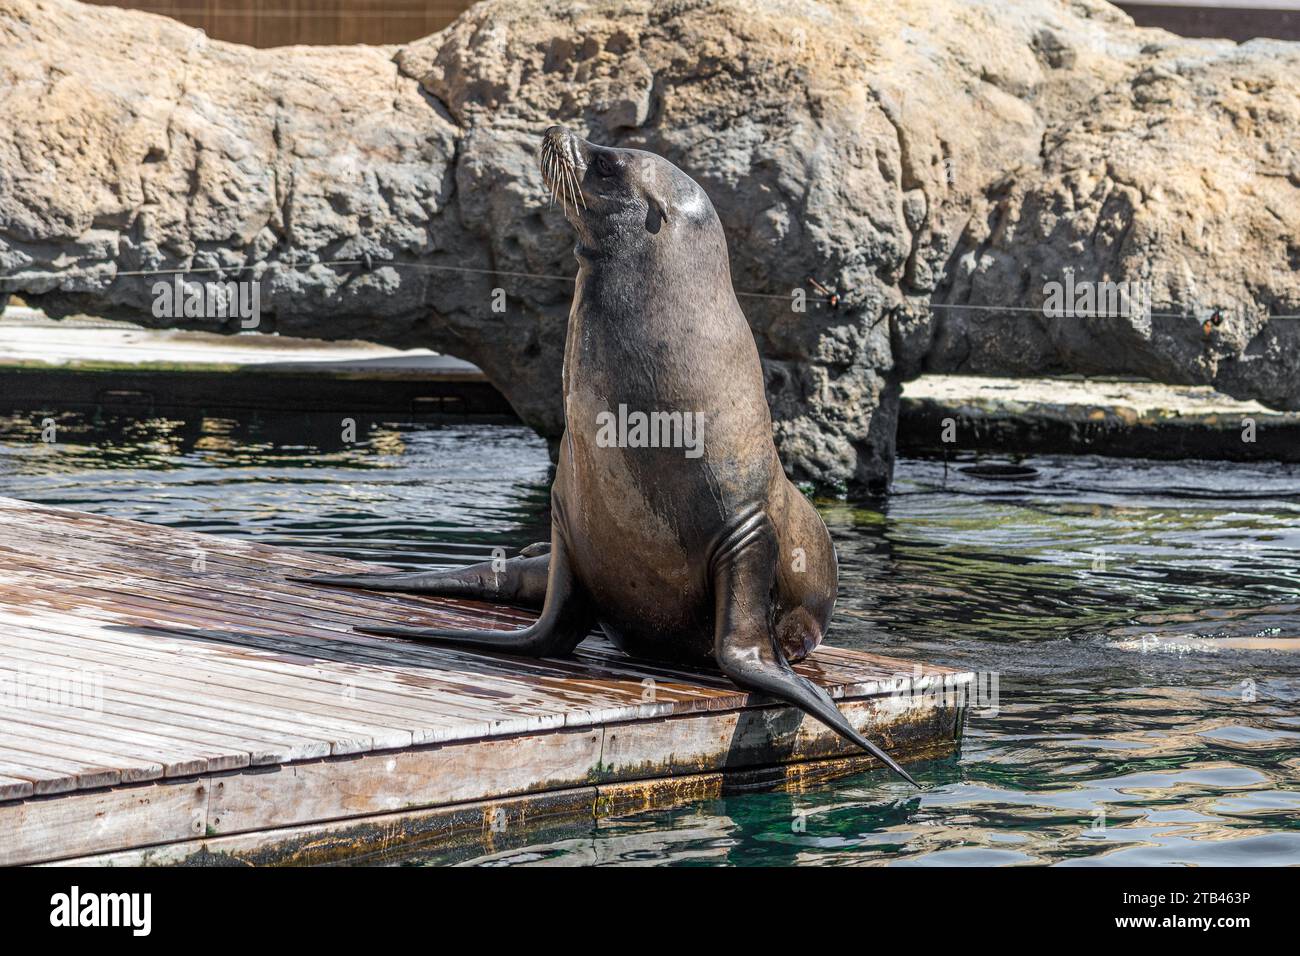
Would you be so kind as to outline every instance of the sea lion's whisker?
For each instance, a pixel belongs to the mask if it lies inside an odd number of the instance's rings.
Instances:
[[[561,179],[563,191],[565,198],[565,209],[567,214],[568,201],[572,198],[569,179],[569,166],[566,164],[561,166]]]
[[[567,216],[568,208],[568,202],[573,201],[575,213],[578,206],[573,192],[572,185],[573,168],[572,161],[566,156],[561,166],[562,180],[564,184],[566,199],[565,211]]]
[[[545,149],[545,166],[543,171],[544,179],[549,187],[550,195],[550,204],[553,208],[556,198],[555,161],[554,149],[550,147],[548,143]]]
[[[568,188],[570,197],[574,201],[575,212],[578,207],[577,191],[575,186],[576,178],[573,165],[566,165],[564,170],[566,186]]]
[[[568,195],[565,177],[568,166],[568,158],[557,145],[554,149],[556,185],[567,216]]]
[[[573,176],[576,196],[584,209],[586,208],[585,199],[582,192],[581,187],[577,180],[576,173],[574,171]]]
[[[556,150],[552,143],[548,140],[543,142],[542,155],[542,170],[544,182],[550,191],[550,204],[553,208],[556,199],[557,191],[556,172],[557,174]]]
[[[551,163],[550,174],[551,187],[553,200],[558,199],[567,212],[562,182],[562,159],[557,148],[552,147],[550,159]]]
[[[557,176],[558,167],[556,151],[553,145],[548,141],[545,146],[546,154],[546,161],[545,176],[551,195],[552,206],[559,196]]]
[[[585,209],[585,202],[581,198],[581,192],[578,185],[574,164],[570,163],[565,166],[566,177],[569,187],[570,195],[574,202],[575,213],[581,203]]]

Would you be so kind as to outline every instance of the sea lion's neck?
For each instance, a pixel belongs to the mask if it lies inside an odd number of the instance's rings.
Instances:
[[[696,369],[756,368],[755,379],[762,382],[753,337],[732,290],[727,262],[708,255],[709,249],[660,248],[633,255],[600,251],[592,255],[578,254],[579,267],[566,337],[564,380],[566,395],[577,385],[598,394],[644,400],[676,394],[679,398],[719,387],[713,375],[696,376]]]
[[[768,449],[771,460],[757,466],[763,473],[780,474],[771,442],[772,423],[763,387],[763,372],[754,339],[732,289],[725,244],[719,227],[717,233],[663,233],[642,244],[629,236],[622,242],[575,250],[579,266],[566,337],[563,380],[566,425],[572,450],[599,448],[598,420],[612,413],[661,413],[703,416],[716,461],[735,461],[754,457],[753,448]]]

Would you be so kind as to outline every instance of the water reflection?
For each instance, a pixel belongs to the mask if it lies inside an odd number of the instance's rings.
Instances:
[[[483,559],[497,546],[512,548],[545,538],[550,468],[544,443],[523,426],[484,426],[451,421],[416,425],[377,418],[265,413],[236,419],[216,414],[153,417],[58,415],[55,444],[41,441],[43,412],[0,415],[0,493],[192,530],[258,536],[262,541],[408,567]]]

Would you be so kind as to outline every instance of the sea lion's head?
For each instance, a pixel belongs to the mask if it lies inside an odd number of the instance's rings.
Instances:
[[[663,234],[710,227],[719,221],[704,191],[690,177],[661,156],[642,150],[596,146],[561,126],[552,126],[544,133],[539,157],[543,178],[555,201],[562,203],[567,219],[579,235],[580,245],[595,253],[647,244]]]

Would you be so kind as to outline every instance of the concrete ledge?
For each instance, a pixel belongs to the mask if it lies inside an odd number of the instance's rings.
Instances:
[[[1015,379],[943,375],[927,376],[905,385],[900,412],[898,447],[899,454],[936,456],[958,450],[1000,454],[1033,453],[1093,454],[1154,459],[1183,459],[1300,461],[1300,412],[1281,412],[1252,401],[1238,401],[1205,386],[1171,386],[1139,381],[1067,379]]]

